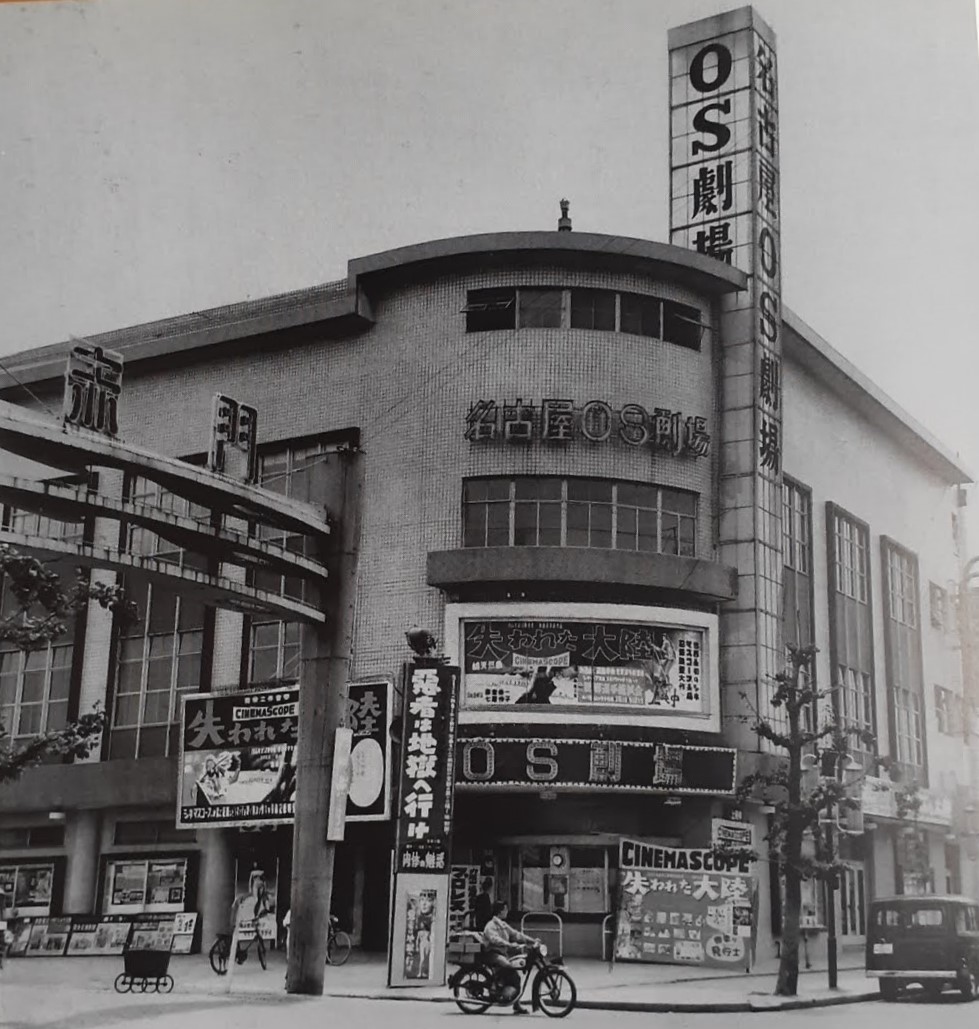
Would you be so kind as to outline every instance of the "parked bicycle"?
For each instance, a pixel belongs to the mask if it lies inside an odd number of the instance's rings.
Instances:
[[[327,963],[336,966],[341,966],[346,962],[350,955],[352,944],[349,936],[345,931],[338,929],[339,921],[336,916],[331,915],[329,919],[327,946]]]
[[[219,933],[212,946],[209,953],[209,958],[212,969],[216,974],[221,975],[227,974],[231,948],[232,933]],[[256,928],[254,935],[248,938],[239,937],[236,954],[236,961],[239,965],[244,963],[247,959],[249,951],[253,946],[259,962],[263,970],[267,968],[266,946]]]
[[[449,977],[448,984],[452,989],[456,1004],[466,1014],[481,1014],[494,1005],[510,1006],[521,1001],[532,979],[531,994],[533,1010],[542,1010],[548,1017],[565,1017],[573,1010],[576,1000],[576,987],[569,973],[561,966],[561,958],[548,959],[546,946],[539,942],[526,948],[525,955],[511,959],[511,965],[523,973],[519,994],[514,999],[497,976],[497,969],[486,964],[483,954],[477,956],[473,964],[462,966]]]

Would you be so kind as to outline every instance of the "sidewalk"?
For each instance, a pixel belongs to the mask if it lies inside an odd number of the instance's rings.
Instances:
[[[594,960],[570,958],[565,963],[577,986],[578,1007],[605,1010],[665,1012],[738,1012],[780,1010],[877,1000],[877,986],[848,955],[841,962],[837,990],[828,990],[825,967],[800,974],[797,998],[773,997],[778,962],[773,959],[761,962],[751,974],[682,966],[618,963],[613,966]],[[76,1006],[112,990],[114,979],[122,970],[122,958],[102,957],[94,958],[10,958],[0,974],[3,991],[9,999],[23,991],[35,997],[47,990],[70,993]],[[206,954],[171,957],[170,972],[176,984],[171,997],[225,997],[284,998],[285,960],[281,954],[272,952],[265,972],[252,957],[229,976],[218,977],[211,971]],[[323,996],[404,1001],[453,1003],[450,989],[443,987],[387,989],[385,956],[354,953],[343,968],[327,967]]]

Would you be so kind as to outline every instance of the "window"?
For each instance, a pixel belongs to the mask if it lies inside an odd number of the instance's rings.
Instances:
[[[153,757],[177,753],[181,712],[180,695],[200,690],[205,606],[190,595],[178,595],[164,586],[152,584],[136,599],[141,616],[134,622],[120,626],[116,667],[116,687],[109,741],[109,759]]]
[[[0,829],[0,848],[14,849],[19,848],[61,848],[64,844],[65,830],[63,824],[53,826],[42,826],[24,827],[9,829]]]
[[[470,289],[464,309],[467,333],[521,328],[570,328],[624,333],[662,340],[699,352],[705,326],[699,309],[690,305],[641,294],[593,288],[522,287]]]
[[[63,871],[63,858],[56,862],[7,864],[0,865],[0,897],[3,901],[6,909],[15,908],[19,916],[46,916],[51,914],[55,889],[55,873]]]
[[[514,848],[511,860],[516,867],[519,886],[517,902],[519,909],[525,911],[555,911],[567,914],[600,914],[608,911],[609,893],[609,848],[602,846],[548,846],[531,844]]]
[[[931,581],[929,585],[930,615],[931,626],[945,632],[947,625],[948,595],[944,588]]]
[[[466,309],[466,332],[488,331],[504,329],[512,329],[516,327],[516,291],[513,287],[498,289],[481,289],[469,291]]]
[[[694,556],[696,545],[698,495],[647,484],[580,478],[520,477],[465,480],[463,491],[463,546],[468,547],[517,546],[556,546],[600,548]]]
[[[666,300],[663,305],[663,339],[667,341],[683,347],[699,351],[702,331],[698,309],[690,306]]]
[[[884,574],[886,667],[887,671],[893,755],[913,777],[923,782],[925,763],[923,711],[923,682],[918,601],[917,558],[911,553],[885,537],[881,542],[882,566]]]
[[[11,641],[0,642],[0,722],[7,730],[15,743],[40,733],[59,730],[67,724],[73,654],[74,618],[67,620],[67,633],[31,652],[19,651]],[[0,617],[9,618],[18,614],[21,608],[7,585],[0,580]],[[51,568],[60,575],[66,584],[73,580],[75,574],[70,565],[58,563]]]
[[[864,755],[865,763],[874,749],[860,734],[875,733],[872,615],[870,604],[868,528],[830,503],[827,507],[827,523],[829,536],[831,647],[831,667],[834,671],[836,692],[833,699],[838,713],[850,732],[849,744],[856,756]],[[805,558],[804,554],[794,553],[794,560]],[[790,517],[797,518],[793,509]]]
[[[266,619],[252,619],[250,625],[248,682],[261,682],[275,678],[298,679],[300,656],[300,627],[298,623]],[[259,484],[267,489],[301,501],[314,502],[318,479],[323,469],[323,445],[317,443],[299,445],[261,455],[259,462]],[[307,600],[307,584],[301,577],[283,575],[262,570],[249,575],[249,583],[260,589],[301,600]],[[302,535],[288,534],[273,527],[263,526],[261,532],[263,539],[280,545],[288,551],[299,554],[312,553],[312,542]]]
[[[563,291],[559,289],[544,289],[522,288],[518,292],[518,324],[520,328],[560,328],[562,323],[562,305]]]
[[[958,698],[951,691],[935,684],[934,689],[934,696],[936,723],[939,732],[948,735],[955,734],[957,727],[956,711]]]
[[[184,856],[160,857],[146,860],[137,858],[107,860],[105,867],[103,914],[133,914],[143,912],[181,912],[185,910],[188,861]]]
[[[783,638],[787,644],[802,647],[811,645],[814,641],[813,606],[813,593],[811,569],[811,496],[809,491],[786,477],[782,489],[783,576]],[[804,712],[806,729],[814,728],[815,704]],[[782,715],[775,708],[768,717]]]
[[[612,291],[592,289],[571,289],[571,327],[575,328],[614,331],[616,319],[616,294]]]

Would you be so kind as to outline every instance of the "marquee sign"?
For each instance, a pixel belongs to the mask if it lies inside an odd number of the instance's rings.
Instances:
[[[123,358],[121,353],[94,345],[77,344],[70,350],[66,367],[63,406],[63,423],[93,430],[111,437],[118,435],[118,403],[122,386]]]
[[[645,742],[592,739],[555,739],[502,737],[460,739],[457,744],[456,789],[565,789],[574,790],[591,789],[633,792],[733,795],[736,781],[736,753],[734,749]]]
[[[465,439],[474,442],[528,443],[542,441],[563,444],[579,439],[594,443],[603,443],[616,440],[636,448],[647,447],[659,453],[703,457],[710,453],[711,439],[706,417],[691,416],[663,407],[646,408],[634,402],[615,409],[605,401],[591,400],[579,406],[571,399],[544,399],[539,402],[518,398],[514,400],[479,399],[472,402],[466,417]]]

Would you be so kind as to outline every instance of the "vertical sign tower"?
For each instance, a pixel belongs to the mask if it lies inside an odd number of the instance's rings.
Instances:
[[[739,569],[739,597],[721,615],[721,671],[726,715],[737,713],[740,704],[733,699],[745,691],[760,714],[770,717],[771,680],[783,665],[781,633],[781,469],[782,437],[780,247],[778,100],[774,33],[749,6],[672,29],[669,34],[671,143],[671,242],[731,264],[749,275],[748,290],[723,302],[717,358],[723,443],[720,453],[720,560]],[[756,750],[755,740],[739,739],[742,749]]]

